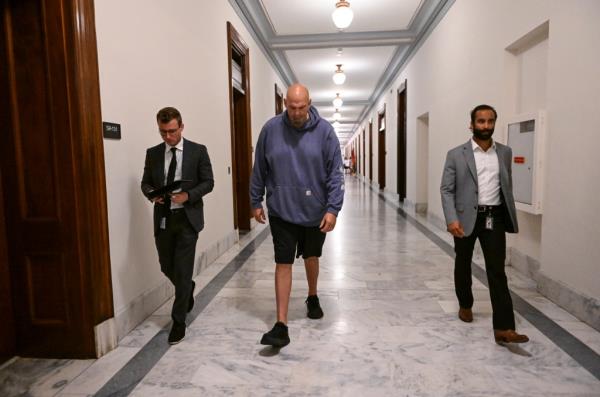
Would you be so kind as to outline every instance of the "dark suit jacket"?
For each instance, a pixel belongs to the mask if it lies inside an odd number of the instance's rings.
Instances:
[[[212,168],[206,146],[184,139],[183,140],[182,179],[191,181],[182,183],[182,191],[188,192],[189,198],[183,205],[188,219],[195,230],[199,232],[204,228],[203,201],[202,197],[213,190],[214,184]],[[165,143],[162,143],[147,150],[144,171],[141,186],[142,191],[146,196],[150,191],[164,186],[165,178]],[[159,203],[154,205],[154,234],[158,234],[162,215]]]
[[[440,190],[443,209],[447,225],[457,220],[462,224],[466,236],[473,232],[477,217],[478,195],[478,187],[477,170],[471,142],[471,140],[453,149],[448,152],[444,168]],[[506,208],[507,216],[505,220],[507,233],[518,233],[518,228],[515,205],[512,188],[512,150],[508,146],[495,142],[499,164],[501,192],[501,196]]]

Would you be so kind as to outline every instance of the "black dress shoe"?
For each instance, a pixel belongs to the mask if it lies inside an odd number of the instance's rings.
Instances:
[[[192,281],[192,288],[189,299],[188,307],[187,311],[188,313],[193,309],[194,303],[194,293],[195,285],[196,285],[194,281]]]
[[[185,323],[173,323],[171,330],[168,337],[168,342],[170,345],[174,345],[178,343],[185,338],[185,330],[186,326]]]

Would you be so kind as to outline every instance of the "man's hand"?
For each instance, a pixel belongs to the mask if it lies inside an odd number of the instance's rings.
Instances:
[[[180,192],[176,193],[172,193],[170,197],[171,198],[171,202],[178,204],[182,204],[187,201],[188,201],[189,197],[188,193],[186,192]]]
[[[266,219],[265,215],[264,210],[263,208],[255,208],[253,211],[254,215],[254,219],[259,223],[264,224]]]
[[[163,196],[158,196],[152,199],[151,200],[153,203],[164,204],[164,200]]]
[[[336,222],[336,216],[330,213],[326,213],[323,218],[321,222],[319,227],[321,232],[326,233],[331,231],[334,229]]]
[[[448,223],[447,229],[454,237],[461,238],[465,236],[463,227],[460,223],[459,221],[455,221],[449,224]]]

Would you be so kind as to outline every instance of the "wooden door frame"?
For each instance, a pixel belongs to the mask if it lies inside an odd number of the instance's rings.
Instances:
[[[373,124],[371,119],[369,122],[369,182],[371,182],[372,184],[373,176],[372,178],[373,172],[373,145],[372,132],[372,128]]]
[[[362,164],[361,159],[361,151],[362,149],[360,143],[360,136],[357,136],[355,140],[357,148],[357,166],[355,172],[357,176],[360,174],[360,169]]]
[[[58,0],[54,2],[25,2],[16,7],[5,1],[0,26],[0,58],[2,63],[0,81],[0,107],[6,111],[0,112],[0,123],[10,130],[0,151],[0,162],[4,170],[32,159],[23,154],[31,136],[30,131],[23,131],[23,122],[29,116],[26,105],[21,108],[24,93],[36,90],[43,93],[46,106],[53,105],[52,113],[43,114],[46,128],[35,133],[38,138],[45,137],[52,145],[38,148],[54,160],[55,172],[60,169],[61,177],[53,180],[54,212],[48,215],[39,215],[29,209],[33,202],[40,202],[40,197],[25,190],[31,182],[22,167],[2,177],[5,220],[0,226],[12,232],[6,236],[12,295],[18,294],[22,299],[13,299],[15,322],[16,353],[23,356],[75,358],[97,358],[96,326],[113,317],[113,308],[105,174],[95,20],[93,0]],[[44,306],[53,310],[41,316],[35,309],[45,299],[31,292],[33,281],[56,268],[39,263],[32,265],[33,258],[45,256],[59,259],[65,282],[54,287],[60,300],[45,300]],[[35,81],[27,81],[20,75],[22,63],[29,63],[46,72]],[[21,234],[31,224],[36,222],[45,227],[36,228],[36,237]],[[22,41],[19,28],[23,30],[36,47]]]
[[[365,129],[363,126],[362,137],[363,148],[362,157],[362,175],[364,178],[365,174],[365,165],[366,151],[365,138],[366,132],[365,134]]]
[[[280,87],[275,82],[274,86],[275,96],[275,115],[277,115],[283,112],[284,108],[283,93]]]
[[[250,230],[250,222],[251,214],[249,192],[249,185],[252,163],[251,111],[250,100],[250,75],[249,48],[231,22],[227,21],[227,60],[229,75],[228,84],[229,94],[232,173],[234,224],[234,229],[245,230]],[[233,90],[231,61],[234,55],[242,59],[242,83],[245,97],[244,104],[245,120],[239,129],[235,123],[234,94]],[[243,188],[238,191],[238,183],[248,188]],[[247,201],[247,205],[240,204]]]
[[[386,158],[386,138],[385,136],[387,127],[386,118],[386,104],[384,104],[383,109],[378,112],[378,126],[377,130],[378,136],[378,184],[380,190],[384,190],[386,185],[386,168],[385,164]]]
[[[397,127],[397,190],[400,202],[406,198],[407,172],[406,146],[407,136],[406,126],[407,112],[407,80],[405,80],[400,86],[397,91],[397,116],[398,120]]]

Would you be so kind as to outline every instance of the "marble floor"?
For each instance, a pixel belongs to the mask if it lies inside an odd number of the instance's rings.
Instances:
[[[502,347],[492,341],[490,296],[484,283],[474,279],[474,323],[467,324],[458,320],[452,277],[453,262],[448,235],[414,214],[405,214],[357,179],[347,176],[346,200],[335,230],[326,239],[319,280],[319,296],[326,316],[320,320],[309,320],[305,315],[306,280],[301,260],[293,268],[293,288],[289,315],[290,345],[280,350],[259,345],[260,338],[275,322],[273,246],[267,228],[257,227],[197,278],[197,300],[184,341],[169,348],[166,339],[170,319],[168,302],[121,341],[118,348],[98,360],[49,360],[16,358],[0,367],[0,396],[373,396],[525,396],[529,397],[600,396],[599,364],[600,334],[538,294],[533,281],[508,267],[510,289],[532,310],[538,311],[547,323],[565,331],[566,339],[535,326],[517,307],[517,329],[532,338],[528,344]],[[587,357],[587,366],[575,353],[567,354],[574,341],[580,344]]]

